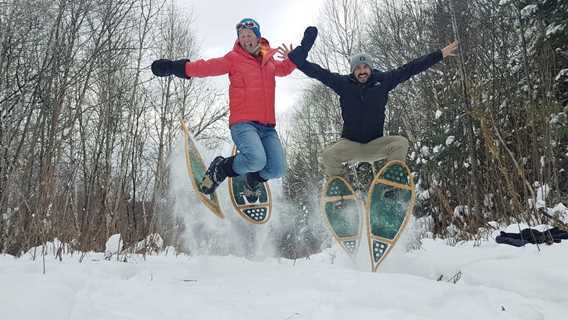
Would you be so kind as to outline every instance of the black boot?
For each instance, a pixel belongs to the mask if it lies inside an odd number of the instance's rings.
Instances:
[[[213,193],[220,184],[225,180],[227,176],[233,177],[237,174],[233,171],[232,167],[234,156],[226,158],[221,156],[217,156],[211,163],[204,176],[201,182],[200,188],[201,192],[208,195]]]
[[[261,193],[261,186],[263,182],[268,181],[261,177],[257,171],[253,173],[247,173],[245,176],[245,186],[244,195],[249,203],[257,202],[259,197]]]

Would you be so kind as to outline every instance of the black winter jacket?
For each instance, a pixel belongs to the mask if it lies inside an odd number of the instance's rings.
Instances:
[[[365,143],[383,136],[383,132],[386,106],[389,92],[402,82],[423,71],[442,60],[442,50],[438,50],[414,60],[396,69],[387,72],[383,72],[374,69],[368,81],[362,85],[351,75],[341,75],[322,68],[318,65],[302,59],[292,59],[299,69],[308,76],[317,79],[340,95],[340,103],[343,121],[342,137],[356,142]]]

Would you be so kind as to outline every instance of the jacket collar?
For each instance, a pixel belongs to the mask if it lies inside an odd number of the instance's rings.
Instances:
[[[267,39],[263,38],[261,38],[259,42],[260,42],[260,49],[262,56],[262,65],[264,65],[267,61],[271,59],[277,51],[277,49],[270,48],[270,45]],[[237,39],[233,47],[233,51],[247,58],[251,59],[256,60],[254,56],[252,55],[242,47]]]

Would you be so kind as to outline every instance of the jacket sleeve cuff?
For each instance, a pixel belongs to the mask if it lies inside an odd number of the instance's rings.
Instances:
[[[434,57],[436,63],[442,61],[443,59],[443,55],[441,49],[439,49],[437,50],[432,53]]]
[[[172,68],[172,73],[176,76],[180,78],[187,79],[191,79],[191,77],[186,74],[185,67],[186,63],[189,62],[189,59],[180,59],[182,60],[177,60],[173,61]]]
[[[302,46],[298,46],[290,52],[289,51],[288,58],[299,68],[304,64],[306,60],[308,55],[306,51]]]

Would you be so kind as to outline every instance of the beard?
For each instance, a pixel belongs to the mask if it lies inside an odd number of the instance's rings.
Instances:
[[[368,81],[370,75],[367,73],[362,73],[356,76],[356,77],[359,82],[364,83]]]

